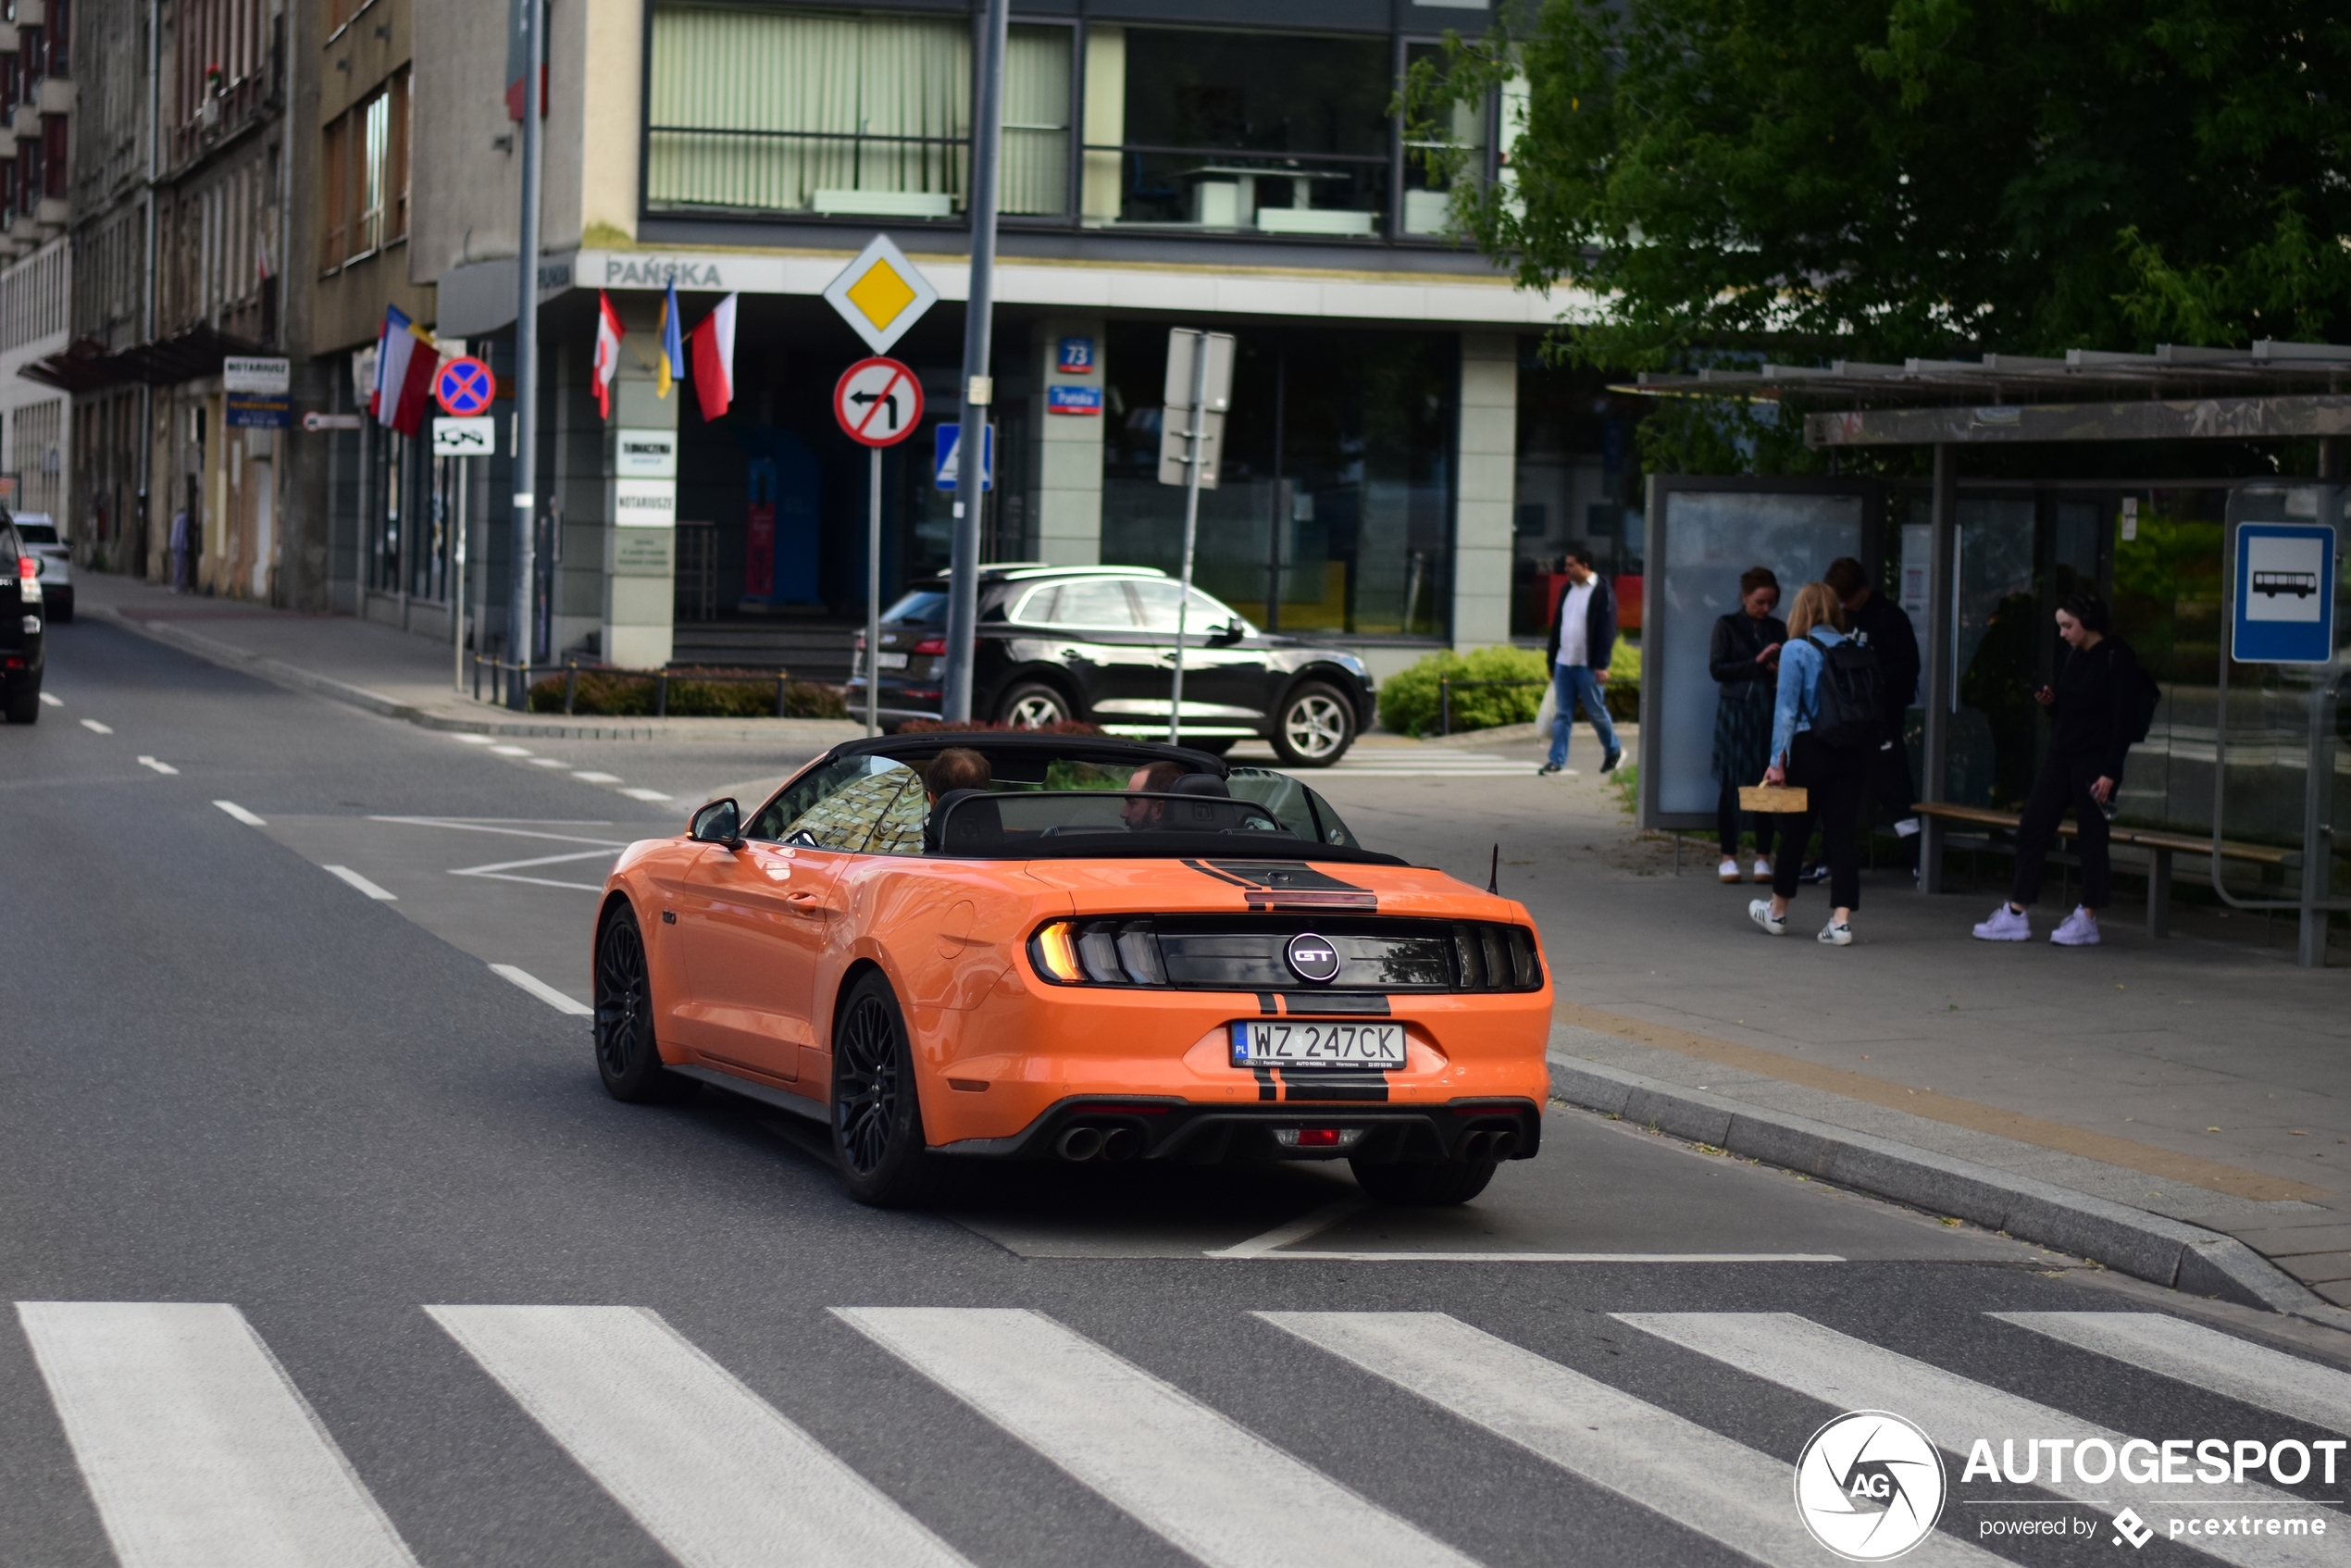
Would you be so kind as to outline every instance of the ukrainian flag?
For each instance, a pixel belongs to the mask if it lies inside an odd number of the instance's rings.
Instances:
[[[679,327],[679,310],[673,276],[668,284],[663,306],[659,336],[659,348],[655,372],[657,397],[666,398],[675,383],[684,374],[685,363]]]

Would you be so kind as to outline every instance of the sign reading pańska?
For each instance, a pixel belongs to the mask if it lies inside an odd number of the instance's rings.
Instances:
[[[884,355],[939,300],[937,290],[886,235],[877,235],[865,250],[827,286],[822,295],[877,355]]]

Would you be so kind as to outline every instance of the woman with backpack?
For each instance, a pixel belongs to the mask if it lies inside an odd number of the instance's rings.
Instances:
[[[1783,650],[1766,786],[1791,785],[1808,790],[1807,809],[1785,815],[1771,899],[1751,902],[1749,917],[1769,935],[1785,935],[1789,904],[1796,894],[1801,852],[1817,820],[1830,873],[1833,914],[1816,939],[1825,945],[1846,946],[1854,940],[1849,919],[1859,902],[1858,824],[1877,740],[1875,660],[1870,649],[1845,635],[1843,605],[1826,583],[1811,582],[1797,591],[1788,620],[1788,641]]]
[[[2033,695],[2051,714],[2055,727],[2048,752],[2023,808],[2017,836],[2015,874],[2010,899],[1972,929],[1976,939],[2022,942],[2032,937],[2028,910],[2041,894],[2046,859],[2064,815],[2071,810],[2077,823],[2076,847],[2083,875],[2083,901],[2051,935],[2057,945],[2085,946],[2100,942],[2097,914],[2111,899],[2108,821],[2130,745],[2146,733],[2151,683],[2127,644],[2111,635],[2110,608],[2094,592],[2069,596],[2055,614],[2059,633],[2068,648],[2054,688],[2044,684]]]

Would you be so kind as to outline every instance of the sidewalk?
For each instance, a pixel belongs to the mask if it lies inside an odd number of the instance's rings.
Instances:
[[[433,729],[539,738],[790,740],[827,744],[865,733],[855,721],[817,719],[614,718],[527,716],[473,699],[456,687],[456,661],[449,645],[350,616],[296,614],[249,602],[173,594],[166,588],[108,574],[83,572],[76,576],[80,612],[116,623],[215,663]]]

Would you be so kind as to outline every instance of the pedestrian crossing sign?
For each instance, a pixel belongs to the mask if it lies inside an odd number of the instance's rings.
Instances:
[[[886,235],[877,235],[865,250],[827,286],[822,295],[877,355],[884,355],[939,299],[936,288]]]

